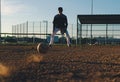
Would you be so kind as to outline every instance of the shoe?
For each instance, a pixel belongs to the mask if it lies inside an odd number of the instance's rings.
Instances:
[[[68,47],[71,47],[71,44],[68,44]]]
[[[52,48],[52,45],[50,43],[48,47],[51,48]]]

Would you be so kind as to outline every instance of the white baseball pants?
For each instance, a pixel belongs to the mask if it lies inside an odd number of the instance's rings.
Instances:
[[[59,30],[60,32],[60,29],[59,28],[55,28],[52,34],[51,35],[50,41],[49,45],[52,45],[54,42],[54,37]],[[69,46],[71,44],[70,41],[70,37],[68,32],[67,29],[65,33],[66,37],[67,45]]]

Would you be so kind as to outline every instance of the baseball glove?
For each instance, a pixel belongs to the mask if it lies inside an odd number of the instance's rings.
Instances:
[[[63,34],[66,32],[66,28],[61,28],[60,30],[62,35]]]

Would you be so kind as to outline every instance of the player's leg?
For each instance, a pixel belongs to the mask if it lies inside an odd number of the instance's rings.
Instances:
[[[59,28],[55,28],[52,34],[51,35],[50,41],[49,45],[51,46],[54,42],[54,37],[56,34],[60,29]]]
[[[66,38],[68,47],[72,46],[71,45],[70,38],[70,36],[67,30],[66,29],[65,35],[66,33]]]

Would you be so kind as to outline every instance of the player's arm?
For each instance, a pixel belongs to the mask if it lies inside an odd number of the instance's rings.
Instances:
[[[67,19],[67,18],[64,14],[64,18],[63,22],[64,20],[64,25],[62,29],[61,27],[61,34],[64,34],[66,32],[68,24]]]
[[[68,25],[67,17],[66,15],[65,18],[65,24],[66,30]]]
[[[53,32],[55,29],[55,18],[54,16],[53,23]]]

